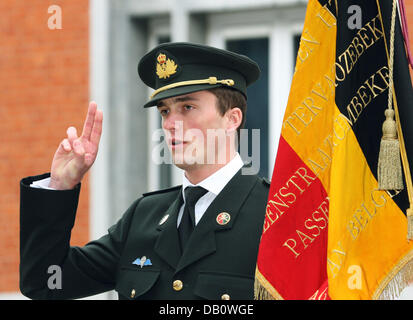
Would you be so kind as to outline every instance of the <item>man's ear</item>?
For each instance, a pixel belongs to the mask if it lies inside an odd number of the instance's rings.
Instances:
[[[236,132],[238,127],[241,125],[242,121],[242,117],[243,117],[241,109],[237,107],[233,107],[227,111],[225,115],[227,118],[227,125],[226,132],[229,133]]]

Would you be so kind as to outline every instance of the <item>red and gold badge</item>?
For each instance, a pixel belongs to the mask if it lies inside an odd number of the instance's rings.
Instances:
[[[219,225],[225,225],[229,222],[231,217],[229,213],[225,212],[221,212],[217,217],[216,220]]]

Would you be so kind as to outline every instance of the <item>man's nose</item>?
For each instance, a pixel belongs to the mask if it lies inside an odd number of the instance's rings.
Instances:
[[[173,131],[171,132],[176,131],[183,127],[183,122],[181,118],[175,113],[170,113],[165,119],[164,117],[163,123],[162,125],[164,130]]]

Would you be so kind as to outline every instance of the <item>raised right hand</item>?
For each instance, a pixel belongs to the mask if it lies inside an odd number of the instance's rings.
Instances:
[[[67,137],[60,144],[54,156],[51,168],[51,178],[49,187],[59,190],[71,189],[81,181],[84,175],[89,169],[95,161],[97,155],[99,143],[102,131],[103,111],[97,109],[97,104],[94,102],[90,102],[86,119],[84,125],[82,134],[79,138],[75,127],[69,127],[67,130]]]

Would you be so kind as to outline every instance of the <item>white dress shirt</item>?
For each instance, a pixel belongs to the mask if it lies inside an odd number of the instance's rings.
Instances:
[[[185,201],[185,195],[183,191],[187,186],[200,186],[207,190],[208,192],[198,200],[195,206],[195,224],[198,223],[209,206],[226,185],[243,166],[243,162],[238,152],[233,159],[223,167],[196,185],[193,185],[186,177],[183,172],[183,179],[182,188],[184,203],[181,207],[178,216],[177,225],[178,227],[182,218]],[[55,189],[49,187],[50,178],[46,178],[44,179],[35,181],[29,186],[36,188],[40,188],[53,190]]]
[[[201,197],[195,205],[195,225],[198,223],[209,206],[212,202],[218,195],[226,185],[233,177],[243,166],[243,162],[239,154],[237,152],[235,156],[231,161],[214,173],[202,181],[195,185],[193,185],[186,177],[183,173],[183,181],[182,186],[183,198],[185,202],[185,194],[184,191],[186,187],[191,186],[198,186],[202,187],[208,191],[205,195]],[[178,227],[182,217],[185,203],[181,207],[178,216],[177,223]]]
[[[52,190],[56,190],[53,188],[51,188],[49,187],[50,181],[51,180],[50,177],[47,178],[35,181],[33,181],[30,185],[30,187],[37,188]]]

